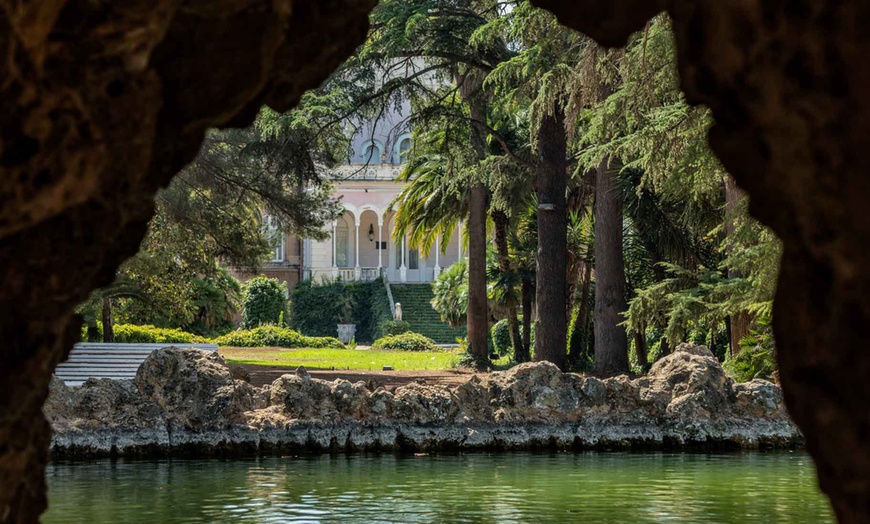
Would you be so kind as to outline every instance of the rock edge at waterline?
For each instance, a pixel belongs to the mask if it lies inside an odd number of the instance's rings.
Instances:
[[[303,368],[259,389],[233,377],[226,363],[216,352],[171,348],[155,350],[141,366],[134,380],[90,379],[79,387],[68,387],[55,378],[44,410],[53,428],[52,449],[55,456],[91,456],[178,453],[205,455],[232,453],[281,453],[289,451],[508,449],[607,447],[721,447],[725,448],[792,447],[803,442],[800,433],[787,414],[779,387],[762,379],[735,385],[706,347],[685,344],[656,363],[647,375],[633,380],[624,375],[604,380],[562,372],[549,362],[529,363],[486,376],[476,376],[458,388],[413,384],[390,391],[380,387],[371,392],[363,382],[327,381],[311,378]]]

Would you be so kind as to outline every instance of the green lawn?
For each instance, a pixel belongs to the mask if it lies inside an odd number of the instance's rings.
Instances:
[[[401,352],[349,349],[296,349],[274,348],[246,348],[220,347],[219,352],[227,361],[239,364],[247,364],[267,366],[278,366],[292,368],[303,366],[309,369],[331,369],[362,370],[381,370],[383,366],[391,366],[397,370],[442,370],[452,368],[461,355],[454,350],[439,352]]]

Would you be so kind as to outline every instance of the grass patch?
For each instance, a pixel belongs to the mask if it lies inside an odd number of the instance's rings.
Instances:
[[[391,366],[397,370],[443,370],[452,368],[459,358],[461,353],[454,351],[421,352],[364,350],[327,348],[317,349],[254,348],[220,347],[219,352],[227,361],[238,364],[269,366],[293,368],[303,366],[308,369],[365,370],[381,370],[383,366]]]

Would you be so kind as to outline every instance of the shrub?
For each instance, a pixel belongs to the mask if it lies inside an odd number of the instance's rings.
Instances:
[[[411,331],[410,323],[406,321],[386,320],[380,324],[381,337],[397,335]]]
[[[773,333],[768,321],[761,320],[758,328],[752,330],[751,334],[740,341],[741,351],[736,357],[727,359],[723,365],[728,374],[738,382],[745,382],[757,378],[770,379],[777,368]]]
[[[305,336],[291,329],[272,325],[264,325],[248,330],[238,330],[212,340],[212,342],[221,346],[248,347],[272,347],[295,348],[345,348],[343,344],[335,338],[329,337],[311,337]]]
[[[247,282],[243,310],[243,328],[252,329],[264,324],[278,324],[285,314],[287,307],[287,300],[286,295],[287,291],[286,284],[280,283],[275,279],[262,276],[258,276]]]
[[[161,328],[150,325],[119,324],[114,326],[114,334],[115,342],[120,343],[153,343],[184,344],[205,343],[209,342],[205,338],[189,333],[183,331],[179,329]]]
[[[507,319],[503,319],[495,323],[490,332],[491,341],[493,350],[501,356],[509,355],[513,350],[510,335],[510,327]],[[535,341],[535,324],[531,323],[530,347],[533,348]],[[520,336],[522,337],[524,330],[522,323],[522,318],[518,318]]]
[[[376,340],[372,346],[372,349],[379,350],[406,351],[439,351],[440,347],[436,345],[434,341],[422,335],[410,332],[400,334],[391,336],[386,336]]]
[[[501,356],[509,354],[512,349],[509,324],[507,319],[502,319],[494,324],[491,330],[491,337],[494,351]]]
[[[442,321],[455,328],[466,323],[466,313],[468,296],[467,275],[467,263],[464,259],[444,270],[432,284],[433,294],[431,305],[440,314]]]

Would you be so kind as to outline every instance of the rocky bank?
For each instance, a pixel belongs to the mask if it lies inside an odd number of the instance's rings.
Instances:
[[[648,375],[636,379],[620,376],[603,380],[562,372],[550,363],[526,363],[505,371],[477,377],[456,388],[413,384],[388,391],[382,388],[370,391],[363,382],[325,381],[311,378],[303,368],[259,389],[234,377],[218,353],[189,349],[166,348],[155,351],[141,366],[134,380],[91,379],[79,387],[67,387],[55,377],[44,411],[53,428],[52,449],[55,456],[88,455],[271,453],[294,451],[505,449],[608,447],[757,447],[798,445],[803,439],[784,408],[781,388],[762,379],[736,385],[706,347],[685,344],[653,366]]]

